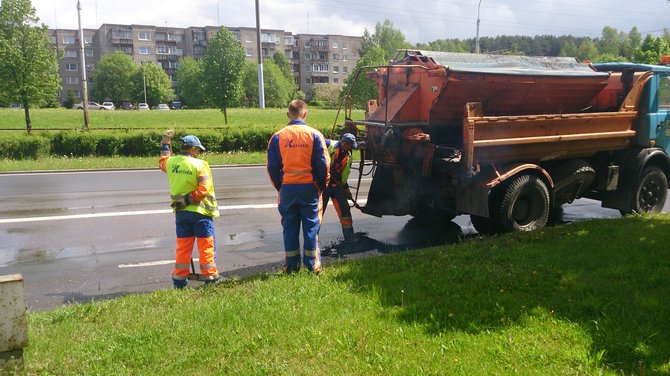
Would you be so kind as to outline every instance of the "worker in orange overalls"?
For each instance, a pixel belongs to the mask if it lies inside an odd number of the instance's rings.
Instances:
[[[323,215],[325,212],[330,198],[332,198],[334,206],[340,220],[343,234],[345,241],[355,241],[356,239],[353,227],[353,222],[348,199],[352,199],[352,195],[347,182],[350,173],[351,161],[351,151],[358,146],[354,135],[350,133],[344,133],[339,141],[327,139],[326,142],[331,160],[330,172],[331,176],[327,187],[323,194]]]
[[[286,258],[285,271],[289,273],[297,272],[301,267],[299,238],[301,226],[303,233],[303,263],[309,271],[316,273],[321,272],[321,264],[318,237],[321,221],[321,195],[327,184],[329,177],[330,160],[322,133],[306,124],[307,106],[302,100],[293,100],[288,107],[289,123],[271,137],[268,144],[267,155],[267,168],[272,184],[279,193],[278,209],[282,219],[284,245]]]
[[[175,131],[165,131],[161,141],[161,154],[159,162],[159,166],[162,171],[167,173],[170,189],[171,205],[174,210],[176,227],[176,255],[175,264],[172,274],[173,287],[181,289],[187,286],[193,246],[196,243],[199,254],[200,274],[206,278],[205,283],[217,283],[220,278],[216,264],[216,253],[215,232],[213,218],[219,216],[218,204],[215,195],[211,171],[207,162],[197,158],[205,150],[197,136],[189,135],[182,138],[181,154],[172,156],[171,140]]]

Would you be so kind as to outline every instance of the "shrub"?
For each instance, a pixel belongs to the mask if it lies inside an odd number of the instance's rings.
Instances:
[[[49,138],[40,135],[30,134],[3,134],[0,138],[0,157],[10,159],[37,159],[38,157],[50,154],[51,147]]]

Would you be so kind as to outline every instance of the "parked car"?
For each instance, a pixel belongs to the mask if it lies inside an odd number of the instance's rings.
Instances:
[[[116,108],[113,102],[103,102],[100,109],[109,110],[115,110]]]
[[[172,109],[174,110],[178,110],[183,108],[182,103],[182,102],[177,100],[173,100],[171,103]]]
[[[19,109],[23,108],[23,105],[21,104],[15,103],[11,103],[13,104],[10,104],[9,108],[15,109]]]
[[[123,102],[120,107],[120,109],[127,110],[132,110],[134,107],[132,103],[128,102]]]
[[[88,109],[91,110],[99,110],[104,109],[101,105],[96,102],[88,102]],[[83,102],[81,102],[72,106],[73,109],[78,109],[83,110]]]
[[[138,110],[149,110],[149,105],[146,103],[139,103],[137,107]]]
[[[166,104],[161,103],[156,106],[156,110],[170,110],[170,107]]]

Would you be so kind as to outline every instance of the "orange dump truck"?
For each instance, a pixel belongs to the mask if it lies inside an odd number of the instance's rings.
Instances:
[[[617,209],[624,213],[662,211],[668,191],[670,132],[670,67],[626,63],[584,64],[570,58],[504,56],[408,50],[388,66],[368,67],[367,77],[376,81],[380,97],[369,101],[365,120],[346,119],[339,131],[352,133],[365,142],[360,173],[370,166],[373,178],[363,212],[375,216],[408,214],[425,219],[450,219],[459,214],[469,214],[478,232],[530,231],[545,226],[552,210],[581,196],[599,200],[604,207]]]

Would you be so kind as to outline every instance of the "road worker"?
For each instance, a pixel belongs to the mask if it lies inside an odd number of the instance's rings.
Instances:
[[[180,289],[187,286],[193,247],[195,242],[199,253],[199,262],[200,274],[205,279],[205,283],[213,283],[218,282],[220,278],[216,264],[216,253],[215,232],[213,218],[219,216],[218,204],[215,196],[210,167],[207,162],[198,158],[205,149],[198,138],[192,135],[187,135],[181,139],[182,143],[180,154],[172,155],[171,141],[175,131],[169,130],[162,136],[159,166],[162,171],[167,173],[169,183],[171,199],[171,205],[174,210],[176,227],[176,253],[175,264],[172,274],[173,287]]]
[[[302,224],[303,238],[303,255],[302,262],[309,271],[316,273],[321,272],[321,263],[318,237],[321,221],[321,196],[328,182],[330,162],[323,134],[306,124],[307,106],[302,100],[295,100],[289,103],[287,115],[290,123],[272,135],[267,150],[267,168],[272,184],[279,193],[278,209],[281,216],[285,254],[285,271],[289,273],[297,272],[301,266],[299,234]]]
[[[322,216],[325,212],[330,198],[332,198],[334,206],[340,220],[343,234],[345,241],[352,241],[356,240],[353,225],[351,211],[347,200],[353,200],[352,195],[347,180],[350,174],[350,169],[352,160],[351,155],[351,151],[358,146],[354,135],[350,133],[344,133],[339,141],[327,139],[326,142],[331,160],[330,171],[331,176],[327,187],[323,194],[323,207]]]

